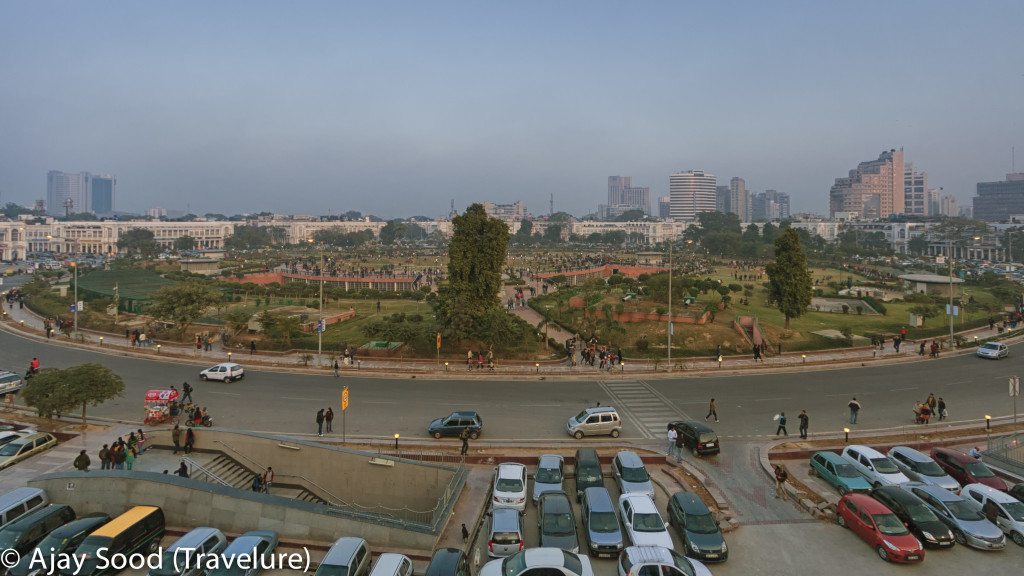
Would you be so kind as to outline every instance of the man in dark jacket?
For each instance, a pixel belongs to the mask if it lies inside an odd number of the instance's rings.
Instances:
[[[777,430],[775,434],[777,437],[780,433],[787,436],[789,435],[786,429],[786,418],[784,412],[780,412],[778,419],[778,425]]]
[[[315,419],[317,426],[317,432],[318,436],[323,436],[323,424],[325,420],[324,409],[320,409],[317,413]]]
[[[110,452],[107,444],[104,444],[99,452],[99,457],[101,461],[101,470],[111,469],[111,463]]]
[[[809,416],[807,415],[806,410],[802,410],[798,417],[800,422],[799,427],[800,437],[803,439],[807,439],[808,431],[809,420]]]
[[[79,452],[81,453],[75,459],[73,464],[76,469],[82,471],[88,471],[89,467],[91,463],[90,459],[86,453],[84,449]]]

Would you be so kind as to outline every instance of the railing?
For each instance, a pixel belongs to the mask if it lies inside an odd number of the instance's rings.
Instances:
[[[1019,433],[995,438],[989,438],[986,450],[983,454],[983,459],[1018,476],[1024,476],[1024,434]]]
[[[214,483],[229,487],[233,486],[225,481],[197,462],[189,458],[186,457],[181,460],[189,466],[189,478],[193,479],[197,479],[196,474],[197,471],[206,476],[208,480]]]

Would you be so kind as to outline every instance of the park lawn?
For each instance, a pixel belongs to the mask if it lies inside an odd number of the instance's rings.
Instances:
[[[381,314],[376,313],[376,300],[352,300],[342,300],[337,303],[331,302],[331,310],[340,305],[340,310],[346,310],[350,307],[356,308],[357,316],[349,320],[328,326],[323,335],[323,346],[325,350],[341,351],[346,344],[358,347],[371,340],[363,333],[363,327],[370,323],[395,313],[403,313],[407,315],[420,314],[425,322],[431,321],[434,313],[428,303],[410,300],[381,300]],[[298,348],[317,349],[317,334],[302,334],[304,335],[293,339],[294,347]]]

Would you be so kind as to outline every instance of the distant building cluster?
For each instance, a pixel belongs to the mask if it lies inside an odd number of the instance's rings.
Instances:
[[[115,212],[116,179],[113,175],[95,174],[87,172],[70,173],[53,170],[47,173],[47,194],[45,206],[47,213],[57,216],[63,216],[76,213],[90,213],[100,215],[106,215]]]
[[[598,217],[602,219],[614,218],[630,211],[639,210],[646,215],[651,215],[650,187],[633,187],[632,182],[632,177],[626,176],[608,176],[608,189],[607,204],[600,204],[598,210]]]

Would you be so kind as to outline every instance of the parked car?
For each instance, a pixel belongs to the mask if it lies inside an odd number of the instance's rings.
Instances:
[[[1000,342],[987,342],[978,347],[976,354],[977,357],[989,359],[1000,359],[1008,356],[1008,346]]]
[[[516,463],[502,463],[497,466],[492,496],[492,508],[504,507],[516,509],[521,512],[525,510],[527,482],[526,466]]]
[[[720,451],[720,442],[718,437],[710,427],[703,423],[696,421],[676,421],[668,425],[676,428],[678,432],[682,437],[684,446],[690,450],[694,456],[713,454],[718,454]]]
[[[278,545],[278,538],[276,532],[264,530],[257,530],[244,533],[231,542],[224,550],[221,555],[221,560],[217,568],[209,571],[206,576],[254,576],[260,573],[264,565],[268,565],[268,560]]]
[[[36,433],[35,430],[22,431],[12,430],[4,430],[0,432],[0,447],[13,441],[21,439],[28,435]]]
[[[612,474],[622,494],[644,494],[654,499],[654,490],[652,481],[641,459],[634,451],[619,451],[612,461]]]
[[[912,448],[901,446],[895,446],[888,453],[889,457],[901,472],[913,481],[935,485],[954,492],[959,492],[961,486],[954,478],[950,476],[930,457]]]
[[[49,501],[45,492],[41,488],[21,487],[10,491],[0,496],[0,529],[27,513],[47,505]]]
[[[871,489],[871,485],[867,481],[848,460],[833,452],[827,451],[814,452],[810,459],[810,475],[819,477],[838,490],[840,496],[850,493],[866,493]]]
[[[581,501],[585,490],[591,487],[604,487],[603,474],[599,458],[596,452],[593,448],[581,448],[576,450],[574,461],[574,479],[576,490],[576,496],[577,502]]]
[[[627,548],[620,554],[617,569],[618,576],[691,576],[711,576],[711,572],[699,561],[687,558],[671,549],[659,546],[632,546]]]
[[[965,500],[983,514],[987,519],[998,527],[1015,543],[1020,546],[1024,546],[1024,503],[1010,495],[983,484],[971,484],[964,487],[961,493]]]
[[[476,440],[480,435],[482,431],[482,420],[479,414],[474,411],[456,411],[445,417],[436,419],[431,422],[427,430],[428,434],[437,439],[447,436],[452,436],[456,437],[460,436],[464,430],[468,430],[469,438]]]
[[[42,556],[33,564],[34,551],[23,554],[17,564],[8,570],[8,576],[30,576],[51,573],[50,564],[53,558],[59,558],[61,554],[68,553],[75,550],[87,536],[111,519],[108,515],[100,513],[87,516],[68,523],[51,532],[37,544],[36,548]]]
[[[520,512],[512,508],[495,508],[488,513],[489,519],[488,542],[488,556],[493,558],[509,556],[524,549],[524,536]]]
[[[564,477],[564,459],[558,455],[547,454],[540,457],[537,471],[534,477],[534,483],[532,495],[532,499],[536,503],[543,492],[550,491],[562,491],[562,484]]]
[[[69,506],[52,504],[25,515],[4,527],[0,532],[0,550],[15,550],[20,554],[24,554],[32,549],[47,535],[54,530],[76,519],[75,511]]]
[[[862,539],[874,548],[879,557],[888,562],[906,563],[921,562],[924,558],[924,548],[917,539],[894,513],[881,503],[864,494],[848,494],[842,497],[837,507],[836,521],[841,526],[849,528]]]
[[[14,440],[0,447],[0,469],[4,469],[57,445],[57,440],[52,434],[46,433],[33,433]]]
[[[243,378],[245,373],[243,367],[237,363],[229,362],[227,363],[221,363],[200,372],[199,376],[201,380],[217,380],[227,382]]]
[[[383,553],[378,557],[371,570],[370,576],[413,576],[413,568],[411,559],[404,555],[395,553]]]
[[[844,448],[842,455],[860,474],[864,476],[873,487],[885,485],[899,485],[910,481],[895,465],[889,458],[870,447],[859,445],[851,445]]]
[[[594,407],[585,409],[575,416],[569,419],[566,425],[566,432],[577,439],[581,439],[585,436],[604,435],[609,435],[616,439],[620,434],[622,427],[621,420],[615,408],[611,407]]]
[[[151,569],[147,575],[152,576],[201,576],[206,573],[200,559],[205,555],[213,555],[221,553],[227,546],[227,538],[220,530],[210,527],[199,527],[190,531],[177,540],[164,550],[160,567]]]
[[[667,512],[670,525],[675,527],[680,539],[683,543],[685,555],[706,562],[725,562],[728,558],[728,547],[725,541],[718,522],[701,499],[693,492],[681,491],[676,493],[670,498]]]
[[[433,554],[424,576],[470,576],[470,572],[469,563],[465,554],[461,549],[449,547],[435,550]]]
[[[110,563],[104,564],[99,561],[99,550],[104,550],[108,559],[116,555],[150,554],[156,552],[165,533],[165,517],[160,507],[143,505],[136,505],[99,527],[86,537],[72,554],[79,559],[73,562],[56,563],[62,576],[99,576],[116,571]]]
[[[1009,494],[1018,500],[1024,502],[1024,483],[1017,483],[1008,490]]]
[[[371,552],[367,542],[363,538],[355,537],[342,537],[333,544],[321,561],[314,576],[365,576],[369,573],[371,562]]]
[[[0,395],[19,392],[24,387],[24,380],[20,374],[10,371],[0,370]]]
[[[610,493],[603,487],[592,487],[585,490],[581,503],[581,517],[590,555],[615,557],[624,547],[623,537]]]
[[[503,559],[492,560],[484,565],[481,569],[478,576],[523,576],[527,573],[532,574],[540,574],[544,576],[595,576],[588,557],[584,555],[579,555],[556,548],[530,548],[517,553]]]
[[[896,486],[884,486],[871,490],[871,496],[883,504],[899,517],[924,546],[929,547],[944,548],[955,546],[955,541],[952,531],[942,522],[925,502],[910,492]]]
[[[957,450],[946,448],[933,448],[931,452],[932,457],[940,467],[962,485],[978,483],[987,485],[1000,491],[1008,491],[1008,487],[1004,481],[993,473],[983,462]]]
[[[668,525],[662,518],[658,511],[652,498],[644,494],[622,494],[619,498],[619,514],[631,544],[635,546],[663,546],[673,550],[674,545],[667,529]]]
[[[570,501],[564,492],[549,492],[542,493],[538,501],[538,524],[540,536],[539,543],[540,547],[551,547],[558,548],[575,553],[579,553],[579,544],[575,519]]]
[[[958,544],[965,545],[984,550],[993,550],[1005,548],[1005,537],[1000,529],[988,520],[960,496],[939,487],[914,483],[914,484],[901,486],[923,500],[951,530]]]

